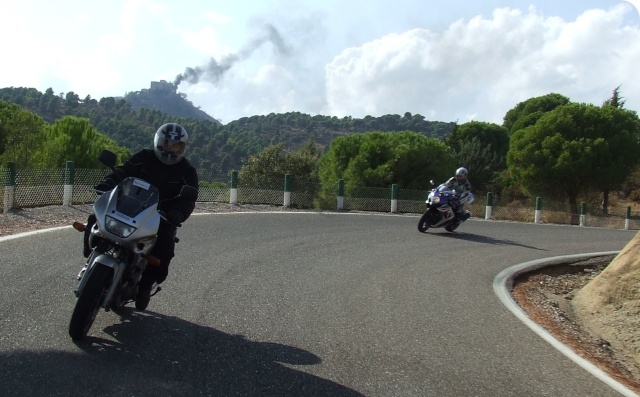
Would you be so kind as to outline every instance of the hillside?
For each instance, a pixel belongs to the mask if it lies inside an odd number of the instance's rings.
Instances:
[[[182,118],[211,121],[215,123],[221,124],[220,122],[200,109],[194,106],[191,102],[187,100],[185,94],[177,94],[175,86],[171,83],[162,80],[158,82],[151,82],[149,89],[144,89],[137,91],[128,93],[123,97],[130,105],[132,109],[136,110],[142,108],[153,109]]]
[[[0,100],[11,102],[34,113],[50,124],[65,116],[86,117],[97,130],[133,152],[151,145],[153,134],[157,127],[167,122],[180,122],[190,133],[189,157],[205,179],[228,179],[228,173],[232,170],[239,170],[248,158],[260,152],[267,146],[282,143],[287,150],[297,150],[312,140],[319,150],[324,151],[335,138],[343,135],[373,131],[412,131],[440,139],[449,135],[456,126],[455,122],[427,121],[422,115],[409,113],[388,115],[377,117],[367,116],[361,119],[349,117],[338,118],[334,116],[312,115],[295,112],[244,117],[224,125],[196,107],[181,94],[177,94],[173,85],[166,82],[152,82],[150,88],[130,93],[118,98],[107,97],[97,100],[88,95],[83,99],[73,92],[56,93],[50,88],[43,93],[33,88],[17,87],[0,88]]]

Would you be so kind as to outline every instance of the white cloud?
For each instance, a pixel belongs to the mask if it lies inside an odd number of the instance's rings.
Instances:
[[[205,18],[214,22],[221,25],[228,24],[231,19],[229,16],[221,13],[212,11],[208,11],[203,14]]]
[[[120,84],[123,77],[120,71],[121,64],[127,60],[137,44],[136,29],[140,14],[146,13],[145,1],[131,1],[126,3],[120,13],[119,17],[115,22],[117,29],[103,34],[98,26],[93,26],[90,19],[86,17],[81,18],[84,36],[76,40],[76,45],[66,43],[59,50],[54,59],[51,75],[68,82],[68,91],[73,91],[83,97],[88,94],[103,91]]]
[[[432,120],[464,122],[471,119],[500,122],[506,112],[522,100],[556,91],[577,102],[602,103],[619,84],[628,108],[640,110],[640,79],[635,78],[640,60],[640,36],[637,11],[628,3],[608,0],[609,9],[596,9],[580,13],[581,9],[601,7],[603,0],[591,0],[574,4],[537,0],[528,9],[500,8],[489,12],[480,2],[467,3],[464,10],[450,2],[430,0],[425,4],[434,12],[418,13],[413,10],[426,5],[420,0],[401,0],[401,6],[374,4],[357,14],[366,2],[311,1],[305,2],[280,1],[275,5],[263,2],[207,4],[149,0],[125,0],[106,6],[73,0],[60,4],[27,1],[0,3],[0,14],[8,16],[0,27],[0,35],[17,39],[3,41],[0,47],[13,60],[2,65],[0,87],[19,86],[34,87],[42,91],[51,86],[56,93],[73,91],[82,96],[115,96],[148,87],[150,80],[172,80],[194,68],[210,65],[211,58],[223,62],[218,81],[180,84],[179,88],[194,104],[225,123],[244,116],[293,111],[315,114],[361,117],[368,115],[419,113]],[[491,4],[528,4],[499,0]],[[37,2],[38,14],[31,13]]]
[[[534,96],[558,92],[577,102],[602,103],[616,86],[622,84],[622,95],[640,104],[635,73],[631,70],[640,60],[640,32],[638,27],[623,26],[622,21],[627,8],[618,6],[608,11],[596,10],[586,12],[573,22],[566,22],[558,18],[546,18],[531,8],[525,13],[511,9],[497,9],[490,19],[477,17],[467,21],[461,20],[454,23],[444,32],[436,33],[423,29],[416,29],[400,34],[391,34],[356,48],[345,49],[326,66],[327,110],[330,115],[362,117],[366,115],[401,114],[407,111],[435,117],[440,120],[466,122],[470,116],[485,121],[501,123],[504,114],[519,102]]]

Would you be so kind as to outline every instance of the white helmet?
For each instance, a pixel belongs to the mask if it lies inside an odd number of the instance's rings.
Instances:
[[[462,167],[461,167],[457,169],[455,175],[458,182],[462,182],[467,179],[468,171],[466,168]]]
[[[165,164],[172,165],[177,163],[182,160],[186,151],[186,146],[188,138],[188,133],[181,125],[174,123],[168,123],[163,125],[156,131],[154,139],[154,150],[157,158]]]

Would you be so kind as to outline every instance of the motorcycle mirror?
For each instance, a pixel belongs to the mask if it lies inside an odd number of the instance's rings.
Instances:
[[[196,201],[198,196],[198,189],[192,186],[186,185],[184,185],[181,189],[180,193],[180,197],[185,199],[189,201]]]
[[[108,150],[102,150],[100,154],[98,159],[100,162],[108,167],[113,170],[115,167],[116,162],[117,158],[116,154]]]
[[[430,184],[432,185],[436,185],[435,184],[434,180],[430,180]]]

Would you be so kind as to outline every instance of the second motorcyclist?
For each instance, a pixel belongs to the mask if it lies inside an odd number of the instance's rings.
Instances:
[[[467,211],[465,211],[464,204],[464,200],[471,190],[471,184],[468,179],[468,170],[464,167],[460,167],[455,171],[455,176],[450,178],[446,183],[448,187],[455,191],[457,198],[456,205],[454,205],[454,210],[457,222],[460,223],[465,221],[472,215]]]

